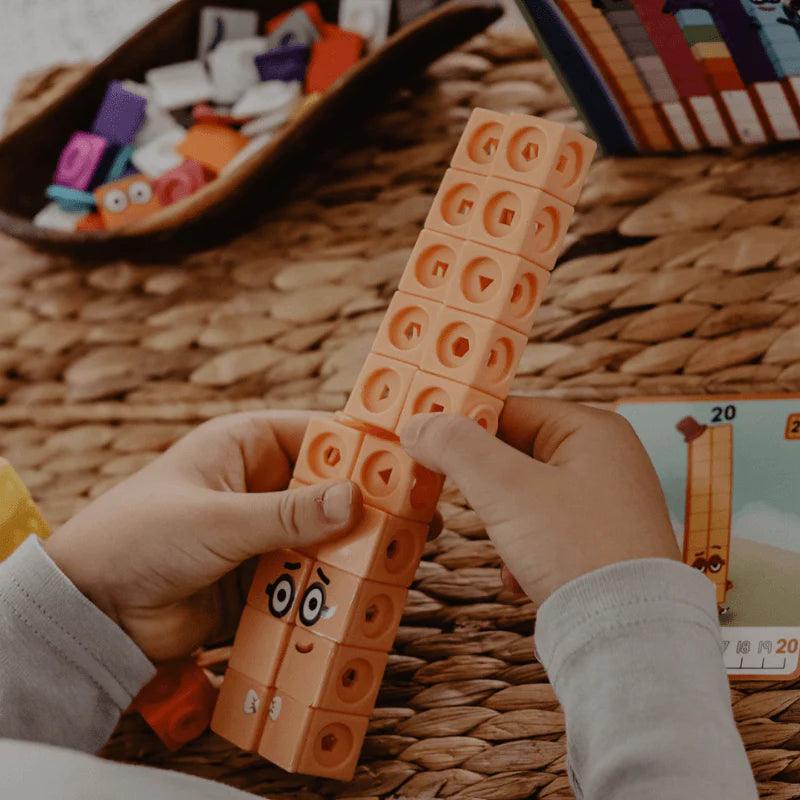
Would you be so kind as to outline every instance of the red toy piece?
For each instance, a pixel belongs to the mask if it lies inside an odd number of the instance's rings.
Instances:
[[[358,62],[364,45],[364,39],[357,34],[326,24],[324,38],[315,42],[312,46],[305,87],[307,93],[326,91],[337,79]]]

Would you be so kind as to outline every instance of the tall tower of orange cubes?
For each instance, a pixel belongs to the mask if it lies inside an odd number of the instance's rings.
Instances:
[[[684,562],[704,572],[715,585],[718,607],[723,608],[730,584],[728,580],[732,508],[733,427],[729,423],[710,427],[701,425],[690,416],[678,423],[678,429],[684,436],[688,451],[688,464],[683,553]]]
[[[366,506],[359,526],[347,536],[313,550],[272,552],[261,559],[236,638],[212,724],[217,733],[290,771],[346,779],[352,775],[402,612],[408,587],[416,570],[444,478],[414,463],[398,443],[397,430],[415,413],[440,412],[467,415],[493,434],[506,397],[595,150],[594,142],[561,124],[524,115],[508,115],[474,109],[350,399],[335,419],[315,419],[308,427],[294,473],[294,486],[332,479],[351,479],[361,487]]]

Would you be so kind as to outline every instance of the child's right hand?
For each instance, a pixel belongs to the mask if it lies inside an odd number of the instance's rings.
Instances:
[[[457,485],[482,521],[512,577],[537,606],[566,582],[601,567],[630,559],[654,557],[681,559],[657,475],[638,437],[626,420],[617,414],[566,402],[513,397],[508,400],[500,423],[499,441],[466,417],[435,414],[414,416],[401,431],[401,442],[412,457],[427,467],[445,474]]]

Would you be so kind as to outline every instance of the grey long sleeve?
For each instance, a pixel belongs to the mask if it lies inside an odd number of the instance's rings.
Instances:
[[[592,572],[562,587],[542,605],[537,616],[536,647],[565,712],[571,783],[579,799],[592,800],[750,800],[758,796],[747,756],[732,715],[728,682],[724,669],[714,589],[710,581],[692,568],[670,560],[651,559],[621,563]]]
[[[566,712],[570,764],[578,795],[587,800],[751,800],[757,795],[744,750],[733,723],[725,675],[722,667],[713,593],[706,579],[686,567],[662,560],[623,563],[576,580],[559,590],[540,608],[536,643]],[[219,784],[184,775],[105,761],[67,748],[94,750],[103,743],[131,698],[153,673],[153,668],[129,637],[77,591],[32,538],[0,567],[0,738],[0,780],[0,797],[24,797],[28,800],[89,800],[109,797],[131,800],[146,796],[156,800],[255,800],[252,796]]]

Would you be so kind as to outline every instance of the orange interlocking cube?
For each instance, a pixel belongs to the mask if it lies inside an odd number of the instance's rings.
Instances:
[[[265,554],[260,559],[248,594],[247,603],[250,607],[289,624],[294,623],[297,613],[298,597],[306,583],[313,561],[310,557],[298,551],[284,549]]]
[[[453,278],[456,262],[464,242],[460,239],[430,230],[422,230],[399,282],[399,289],[403,292],[443,303]]]
[[[230,658],[229,665],[232,669],[264,686],[269,686],[273,684],[288,641],[292,626],[271,614],[262,612],[248,604],[243,610]]]
[[[462,239],[470,238],[470,227],[477,213],[485,181],[484,177],[456,169],[448,169],[445,174],[427,217],[424,228]]]
[[[417,371],[415,367],[392,358],[372,353],[367,358],[354,388],[344,409],[344,413],[357,420],[388,430],[394,430],[405,402],[413,378]]]
[[[225,674],[218,700],[211,723],[211,730],[246,751],[255,751],[260,742],[270,703],[274,693],[274,688],[266,686],[229,668]]]
[[[362,432],[344,425],[337,421],[323,418],[315,418],[310,421],[296,462],[294,474],[295,478],[308,483],[316,483],[328,480],[347,480],[351,476],[364,435]]]
[[[339,29],[334,26],[327,26],[325,37],[313,43],[305,79],[305,93],[325,92],[331,86],[346,72],[357,63],[363,49],[364,41],[358,34]]]
[[[431,335],[443,306],[439,303],[399,291],[393,296],[373,344],[373,352],[417,366],[421,363],[424,353],[432,345]]]
[[[215,174],[219,173],[249,141],[247,137],[235,130],[226,126],[209,123],[197,123],[189,129],[183,141],[176,147],[176,151],[187,159],[197,162]]]
[[[138,221],[156,212],[162,207],[150,181],[142,175],[137,174],[99,187],[93,192],[105,229],[114,230]]]

